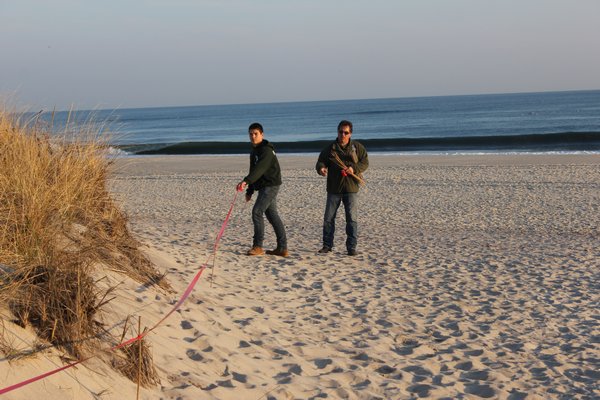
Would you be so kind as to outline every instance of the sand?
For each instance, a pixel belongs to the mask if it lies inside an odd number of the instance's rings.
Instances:
[[[498,398],[502,399],[595,398],[600,397],[600,330],[598,326],[600,242],[600,155],[506,156],[391,156],[371,154],[366,188],[360,194],[359,256],[346,256],[343,213],[339,212],[334,252],[319,256],[326,183],[313,169],[316,156],[280,155],[284,182],[277,203],[288,233],[290,258],[244,256],[252,242],[251,204],[238,197],[212,271],[212,264],[182,307],[147,337],[162,384],[141,390],[140,399],[319,399]],[[213,242],[234,196],[234,185],[247,173],[247,156],[138,157],[119,161],[111,188],[131,217],[131,227],[145,245],[145,250],[166,274],[175,291],[169,293],[110,274],[110,282],[121,282],[117,298],[107,306],[106,322],[115,328],[129,313],[150,326],[168,312],[212,251]],[[118,399],[135,398],[136,386],[96,359],[13,392],[4,398]],[[63,364],[55,351],[47,350],[27,359],[10,362],[0,358],[0,380],[5,386]],[[16,334],[23,348],[35,340],[29,331],[8,324],[4,329]],[[275,247],[274,233],[267,223],[265,247]]]

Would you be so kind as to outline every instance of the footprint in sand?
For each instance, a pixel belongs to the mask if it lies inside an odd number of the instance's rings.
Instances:
[[[273,377],[277,382],[279,384],[287,384],[291,382],[292,381],[291,374],[292,373],[286,372],[281,372],[279,373]]]
[[[361,352],[356,355],[351,357],[352,360],[363,361],[369,361],[370,357],[364,352]]]
[[[314,362],[318,369],[323,369],[327,367],[328,365],[332,364],[332,360],[330,359],[315,359]]]
[[[475,384],[465,385],[465,393],[474,395],[483,398],[493,398],[496,394],[494,390],[488,385]]]
[[[291,356],[291,355],[287,350],[283,349],[275,349],[272,351],[278,355],[278,356]],[[281,357],[277,357],[279,358]]]
[[[396,368],[387,365],[383,365],[374,371],[382,375],[387,375],[392,373],[396,371]]]
[[[433,376],[432,372],[420,366],[409,366],[402,369],[404,371],[413,374],[412,382],[420,382],[428,378],[429,377]]]
[[[489,375],[488,371],[482,370],[474,370],[472,371],[464,372],[460,374],[460,379],[475,380],[487,380],[489,376]]]
[[[371,383],[371,381],[367,379],[365,380],[360,382],[356,384],[352,385],[352,387],[358,390],[362,390],[367,388]]]
[[[414,393],[419,397],[423,398],[424,397],[428,397],[429,393],[432,388],[432,386],[425,384],[419,384],[415,385],[412,385],[408,387],[407,386],[407,391],[411,392],[409,393]]]
[[[217,381],[216,384],[221,387],[229,388],[233,388],[235,387],[231,381],[230,379],[222,381]]]
[[[247,383],[247,375],[234,372],[232,372],[232,374],[233,380],[237,381],[241,383]]]
[[[515,391],[514,391],[510,393],[510,394],[507,398],[507,400],[525,400],[527,397],[527,393]]]
[[[191,359],[194,361],[202,361],[204,357],[200,354],[194,349],[189,349],[186,351],[186,355]]]
[[[478,357],[482,355],[483,354],[483,350],[467,350],[469,351],[464,351],[464,355],[466,356],[473,357]]]
[[[302,369],[300,365],[296,364],[283,364],[284,367],[289,367],[288,369],[288,373],[294,374],[297,375],[301,375],[302,373]]]
[[[248,325],[252,322],[253,318],[249,317],[250,318],[238,319],[232,321],[237,324],[238,324],[242,327],[244,327]]]
[[[181,328],[185,330],[194,328],[193,327],[192,325],[189,321],[185,320],[181,322]]]
[[[460,370],[467,371],[471,370],[473,367],[473,363],[470,361],[465,361],[467,362],[463,362],[456,364],[455,368]]]

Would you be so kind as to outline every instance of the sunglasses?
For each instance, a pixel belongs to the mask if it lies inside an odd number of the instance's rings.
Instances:
[[[352,132],[348,131],[341,131],[341,130],[337,132],[345,136],[347,135],[351,135]]]

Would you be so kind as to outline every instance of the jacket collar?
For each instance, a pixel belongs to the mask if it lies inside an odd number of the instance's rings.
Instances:
[[[344,147],[341,146],[336,137],[336,139],[333,146],[335,150],[339,150],[340,151],[345,152],[352,148],[352,139],[349,140],[348,144]]]

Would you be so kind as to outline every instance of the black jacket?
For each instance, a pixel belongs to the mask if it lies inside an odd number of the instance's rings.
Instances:
[[[281,170],[272,144],[264,139],[260,144],[252,148],[250,156],[250,167],[248,175],[243,179],[248,185],[247,193],[250,194],[254,191],[270,186],[278,186],[282,184],[281,175]]]
[[[368,168],[369,164],[367,151],[361,143],[354,141],[350,141],[346,147],[342,148],[336,140],[325,148],[320,154],[315,167],[318,172],[323,167],[328,167],[327,180],[327,192],[335,194],[348,193],[355,193],[359,191],[359,184],[352,176],[342,176],[342,170],[334,160],[333,154],[336,153],[345,166],[353,168],[355,175],[360,176]]]

